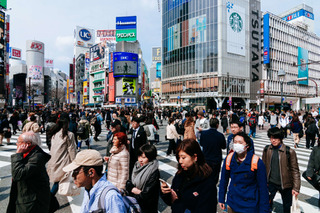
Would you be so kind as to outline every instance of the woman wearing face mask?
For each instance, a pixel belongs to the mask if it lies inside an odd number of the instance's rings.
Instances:
[[[228,155],[225,160],[222,168],[220,184],[219,185],[219,207],[224,210],[226,208],[225,203],[225,197],[228,189],[227,199],[228,209],[228,213],[241,212],[251,213],[264,212],[270,212],[269,197],[267,182],[266,169],[262,160],[251,152],[247,152],[251,144],[250,137],[242,132],[235,134],[233,139],[234,145],[234,152]],[[231,180],[229,186],[229,178]]]
[[[164,182],[161,183],[161,196],[165,203],[171,206],[172,210],[172,213],[189,212],[195,213],[212,212],[216,212],[217,201],[216,194],[216,186],[213,180],[211,167],[206,163],[202,152],[198,143],[193,139],[185,139],[178,146],[176,154],[177,161],[179,162],[178,166],[178,170],[172,182],[171,188]]]
[[[157,156],[157,151],[155,145],[144,144],[146,145],[141,146],[138,153],[138,161],[135,163],[132,174],[131,179],[127,181],[126,186],[126,191],[128,191],[130,196],[132,196],[136,198],[140,206],[143,213],[158,213],[158,203],[160,187],[160,181],[159,183],[160,174],[158,168],[159,164],[156,158]]]

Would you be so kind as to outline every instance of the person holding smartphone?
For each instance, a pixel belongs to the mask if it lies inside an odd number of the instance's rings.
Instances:
[[[161,196],[164,202],[172,207],[172,213],[189,212],[195,213],[212,212],[216,212],[217,205],[216,192],[216,186],[212,180],[212,169],[206,162],[203,154],[198,143],[193,139],[184,139],[178,146],[176,156],[178,162],[178,171],[173,179],[171,188],[163,181],[161,181]]]

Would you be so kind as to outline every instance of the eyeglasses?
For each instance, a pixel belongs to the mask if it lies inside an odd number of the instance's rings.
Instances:
[[[79,173],[80,175],[80,171],[82,174],[84,171],[83,170],[81,171],[82,166],[78,167],[77,169],[73,170],[72,177],[75,178],[76,178]]]

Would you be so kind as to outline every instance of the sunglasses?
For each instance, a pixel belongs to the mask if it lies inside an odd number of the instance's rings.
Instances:
[[[73,170],[72,177],[75,178],[76,178],[79,173],[80,175],[80,172],[82,168],[82,166],[78,167],[77,169]],[[82,174],[84,172],[82,169]]]

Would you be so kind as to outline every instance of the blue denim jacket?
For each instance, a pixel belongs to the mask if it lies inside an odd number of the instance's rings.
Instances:
[[[84,197],[81,208],[81,213],[88,213],[93,211],[98,210],[98,204],[100,197],[100,195],[105,187],[111,185],[112,185],[106,178],[106,174],[104,174],[96,184],[92,187],[90,191],[85,190],[84,195]],[[106,195],[105,200],[105,207],[106,213],[120,213],[127,212],[127,210],[124,204],[122,197],[118,192],[114,190],[110,190]]]

